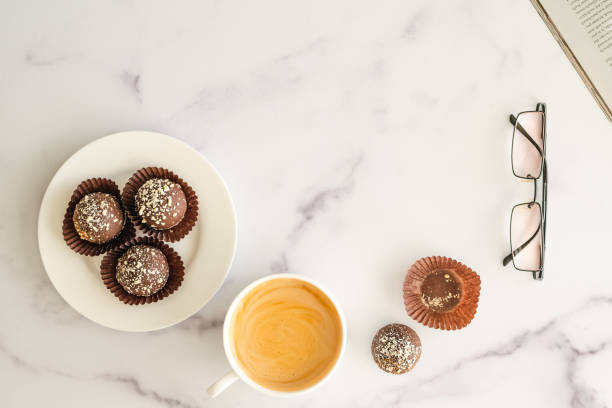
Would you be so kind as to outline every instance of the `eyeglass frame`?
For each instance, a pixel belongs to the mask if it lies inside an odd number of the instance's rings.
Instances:
[[[510,221],[510,253],[502,260],[503,266],[507,266],[511,261],[516,270],[527,272],[532,272],[532,276],[534,280],[543,280],[545,246],[546,238],[547,192],[548,176],[546,154],[546,103],[537,103],[535,111],[527,111],[521,112],[517,115],[510,114],[509,119],[510,123],[514,126],[512,141],[511,160],[513,175],[519,179],[528,180],[533,180],[534,184],[534,195],[532,201],[518,204],[513,206]],[[513,155],[515,138],[517,129],[529,142],[533,144],[541,155],[542,161],[540,171],[537,177],[522,177],[516,174],[514,166]],[[521,206],[528,205],[530,209],[533,204],[538,205],[540,212],[540,225],[534,234],[524,243],[513,250],[512,245],[512,221],[515,209]],[[514,260],[515,255],[521,252],[537,235],[541,230],[542,242],[540,253],[540,268],[537,270],[528,270],[518,268]],[[542,149],[520,124],[518,119],[522,113],[542,112]],[[537,181],[542,178],[542,190],[541,205],[537,200]]]

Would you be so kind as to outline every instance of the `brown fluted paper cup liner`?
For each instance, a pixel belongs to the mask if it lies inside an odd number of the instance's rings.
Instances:
[[[445,330],[453,330],[460,329],[468,325],[474,317],[477,309],[481,285],[480,277],[477,273],[462,263],[450,258],[438,256],[433,256],[420,259],[412,265],[408,271],[403,284],[403,294],[406,311],[413,319],[429,327]],[[429,277],[445,280],[440,285],[452,285],[457,291],[449,291],[447,296],[433,298],[428,295],[431,286]]]
[[[63,237],[68,246],[78,254],[90,256],[96,256],[107,252],[132,239],[135,235],[135,230],[125,209],[122,203],[120,192],[118,186],[112,180],[104,178],[93,178],[84,181],[74,190],[65,213],[62,228]],[[109,194],[116,198],[124,214],[124,226],[119,235],[110,241],[102,244],[98,244],[87,241],[81,238],[75,228],[73,221],[73,215],[77,204],[84,196],[96,192],[101,192]]]
[[[196,224],[198,217],[198,197],[192,188],[183,180],[172,172],[166,169],[157,167],[146,167],[135,172],[130,178],[123,189],[122,196],[123,203],[134,225],[148,235],[167,242],[177,242],[186,236]],[[135,197],[140,187],[147,181],[154,178],[168,179],[180,185],[186,197],[187,207],[185,215],[179,224],[167,230],[157,230],[144,223],[139,215],[136,208]]]
[[[181,257],[170,247],[166,244],[152,237],[138,237],[114,249],[104,256],[100,264],[101,277],[106,287],[120,300],[126,304],[131,305],[140,305],[155,302],[167,297],[176,291],[181,285],[184,278],[184,266]],[[140,244],[152,246],[159,249],[166,256],[169,268],[169,276],[165,286],[157,292],[148,296],[139,296],[131,294],[124,289],[116,279],[116,265],[121,255],[131,247]]]

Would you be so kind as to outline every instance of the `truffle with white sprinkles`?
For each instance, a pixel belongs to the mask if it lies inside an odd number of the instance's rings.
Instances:
[[[403,374],[411,370],[417,363],[421,355],[421,342],[416,332],[408,326],[397,323],[393,323],[385,326],[378,331],[374,337],[371,348],[372,354],[375,362],[381,369],[389,373],[396,374]]]
[[[113,239],[120,234],[125,224],[125,220],[123,212],[116,198],[109,194],[100,192],[95,192],[86,195],[76,204],[73,216],[73,220],[74,226],[80,238],[87,241],[97,244],[105,243]]]
[[[127,292],[137,296],[149,296],[157,292],[165,286],[169,276],[169,266],[166,258],[162,251],[157,248],[147,245],[136,245],[131,247],[118,259],[116,269],[116,277],[118,282]]]
[[[155,178],[147,181],[138,189],[135,198],[136,209],[143,222],[155,229],[160,230],[170,229],[180,223],[186,213],[187,207],[186,197],[180,185],[167,179]]]
[[[421,300],[425,306],[434,312],[439,313],[444,313],[453,310],[460,302],[462,295],[462,286],[454,271],[450,269],[437,269],[430,273],[423,281],[421,288]]]

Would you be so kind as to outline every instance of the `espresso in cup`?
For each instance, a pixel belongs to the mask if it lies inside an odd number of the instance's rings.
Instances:
[[[340,355],[343,345],[343,330],[341,318],[335,306],[326,294],[312,284],[300,279],[283,277],[267,280],[255,286],[241,299],[230,322],[230,345],[232,353],[241,369],[252,381],[265,388],[276,391],[291,392],[303,390],[316,384],[324,378],[334,366]]]

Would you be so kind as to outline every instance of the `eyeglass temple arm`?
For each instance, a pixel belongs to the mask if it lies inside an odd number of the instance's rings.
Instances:
[[[510,122],[520,133],[524,135],[527,139],[537,150],[542,157],[543,154],[542,150],[541,148],[528,133],[517,120],[517,118],[512,114],[510,114],[509,118]]]
[[[538,227],[532,236],[524,243],[518,247],[504,258],[503,261],[503,266],[505,266],[512,261],[513,256],[515,256],[523,250],[537,235],[540,230],[541,226],[539,224]]]

